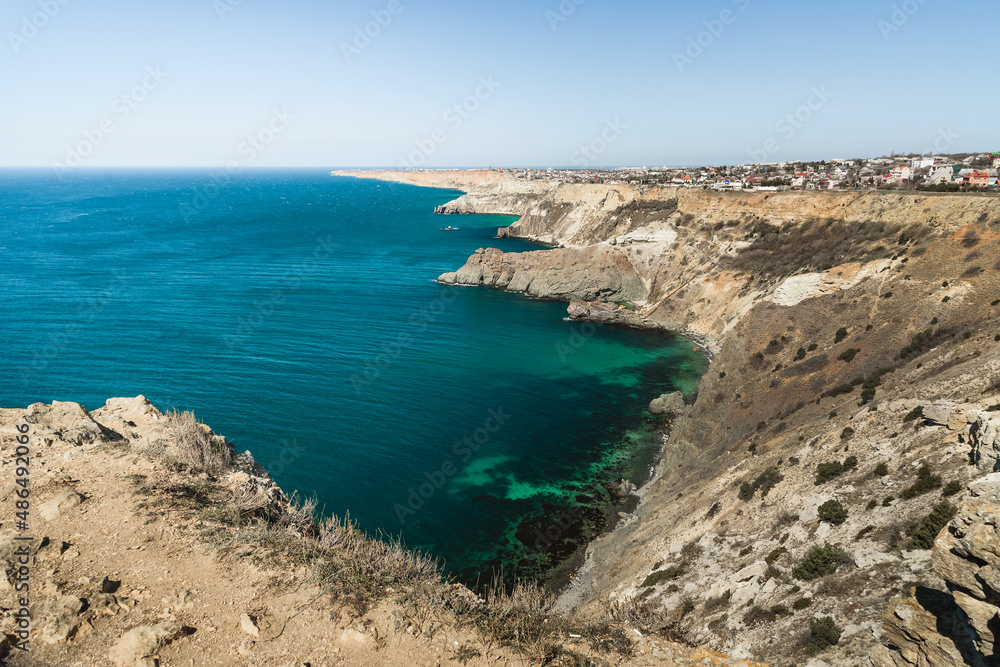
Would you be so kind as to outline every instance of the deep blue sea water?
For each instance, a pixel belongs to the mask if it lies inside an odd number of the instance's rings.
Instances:
[[[593,327],[565,321],[565,304],[532,300],[483,288],[444,288],[433,279],[458,267],[480,246],[520,252],[534,247],[522,241],[493,238],[513,218],[434,216],[433,209],[461,193],[329,176],[328,172],[293,170],[245,173],[219,185],[209,171],[168,171],[79,171],[60,181],[48,171],[0,171],[0,312],[3,347],[0,359],[0,406],[22,407],[37,401],[68,400],[96,409],[109,397],[144,394],[161,409],[188,409],[262,463],[286,490],[316,496],[327,512],[348,513],[368,532],[384,532],[443,558],[449,570],[470,582],[495,565],[529,576],[543,555],[527,559],[524,544],[546,547],[550,538],[580,539],[565,517],[591,516],[606,494],[598,483],[623,476],[642,481],[657,447],[644,422],[643,406],[662,391],[695,389],[704,363],[690,341],[636,330]],[[441,232],[450,223],[461,230]]]

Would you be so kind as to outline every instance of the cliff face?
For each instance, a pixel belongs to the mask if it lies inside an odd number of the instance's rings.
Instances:
[[[328,517],[317,522],[313,505],[289,498],[249,456],[188,414],[164,413],[142,397],[112,399],[92,412],[77,403],[36,404],[24,409],[0,409],[0,470],[5,473],[0,489],[0,608],[0,663],[14,667],[101,665],[136,667],[172,665],[304,667],[308,665],[408,666],[458,663],[466,665],[581,664],[751,666],[708,650],[692,648],[647,632],[643,619],[623,612],[598,624],[577,623],[551,615],[551,600],[531,589],[481,598],[463,587],[443,582],[434,562],[389,543],[369,540],[346,521]]]
[[[680,331],[706,343],[715,356],[693,406],[675,423],[655,480],[640,490],[640,506],[617,530],[596,540],[574,585],[561,598],[562,607],[587,613],[610,601],[638,600],[682,613],[679,629],[690,642],[781,664],[808,660],[810,653],[830,664],[852,664],[887,637],[881,619],[892,596],[915,585],[943,591],[946,583],[932,567],[927,543],[916,538],[940,503],[997,466],[992,409],[1000,401],[1000,199],[990,196],[930,196],[913,193],[722,193],[695,190],[493,182],[442,208],[443,212],[509,213],[523,217],[500,234],[537,240],[560,247],[533,253],[477,252],[461,270],[440,279],[568,300],[572,317]],[[634,312],[617,308],[627,285],[642,284]],[[424,185],[462,176],[421,174]]]

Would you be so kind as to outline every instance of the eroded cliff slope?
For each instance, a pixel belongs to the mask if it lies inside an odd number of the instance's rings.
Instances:
[[[702,340],[715,355],[693,404],[675,424],[655,480],[642,489],[640,507],[618,529],[594,542],[575,585],[560,599],[564,608],[592,612],[608,601],[638,600],[680,613],[682,630],[689,641],[777,664],[801,664],[809,659],[851,665],[888,639],[881,623],[890,599],[916,585],[945,591],[945,582],[931,566],[930,545],[965,486],[999,467],[1000,378],[1000,199],[985,195],[944,196],[915,193],[720,193],[698,190],[503,182],[503,177],[424,173],[419,184],[434,185],[438,177],[470,193],[441,208],[444,213],[489,212],[523,216],[498,234],[537,240],[557,248],[517,255],[482,249],[442,281],[487,285],[539,297],[569,300],[573,317],[626,325],[669,328]],[[406,180],[415,176],[367,173],[367,177]],[[615,301],[631,301],[637,308],[625,309]]]

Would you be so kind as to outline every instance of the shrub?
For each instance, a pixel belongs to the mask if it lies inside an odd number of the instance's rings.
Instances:
[[[792,571],[793,576],[804,581],[809,581],[834,573],[842,565],[850,562],[850,558],[844,550],[837,546],[827,543],[822,547],[814,546]]]
[[[870,511],[875,510],[878,504],[878,501],[872,498],[866,506],[866,511]]]
[[[998,299],[991,302],[991,306],[995,306],[1000,305],[1000,299]]]
[[[683,564],[672,566],[664,570],[660,570],[650,573],[639,586],[645,588],[655,586],[663,582],[679,578],[686,572],[685,565]]]
[[[167,414],[167,425],[175,439],[181,460],[193,466],[201,468],[210,474],[217,475],[231,468],[235,453],[231,445],[222,438],[212,437],[207,429],[202,427],[191,412],[179,412],[175,410]]]
[[[824,617],[819,619],[814,619],[810,621],[810,631],[811,637],[805,649],[806,653],[811,656],[815,655],[829,647],[838,644],[842,634],[842,630],[834,621],[831,617]]]
[[[873,387],[864,389],[861,394],[861,402],[863,405],[871,402],[875,398],[877,390]]]
[[[949,497],[958,493],[962,490],[963,486],[959,481],[953,480],[946,485],[942,491],[942,495],[945,497]]]
[[[773,467],[768,469],[754,480],[752,484],[744,481],[740,488],[739,499],[745,502],[749,501],[759,489],[761,492],[761,497],[765,498],[771,489],[785,478]]]
[[[793,609],[799,611],[808,608],[813,602],[812,598],[803,597],[797,600],[793,604]]]
[[[883,507],[890,507],[892,503],[895,499],[893,496],[889,496],[885,498],[884,497],[882,504]]]
[[[917,419],[921,419],[924,417],[923,408],[922,406],[917,406],[907,414],[904,418],[904,423],[908,423]]]
[[[796,357],[797,361],[805,358],[807,354],[807,353],[805,349],[800,347],[797,352]]]
[[[875,468],[874,473],[877,476],[883,477],[889,474],[888,466],[886,462],[883,462],[878,464]]]
[[[808,351],[810,352],[815,351],[818,349],[818,344],[814,343],[808,347]]]
[[[859,541],[872,532],[877,528],[873,525],[869,525],[859,531],[855,537],[855,541]]]
[[[848,330],[844,327],[840,327],[842,328],[838,329],[835,335],[835,343],[840,343],[848,337]]]
[[[902,499],[909,500],[921,495],[942,487],[942,478],[938,475],[934,475],[929,467],[925,465],[919,469],[917,481],[901,494]]]
[[[862,350],[855,348],[850,348],[842,353],[838,358],[848,363],[852,362],[857,355]]]
[[[908,546],[910,550],[928,550],[932,548],[934,541],[943,528],[958,514],[958,508],[946,500],[935,505],[931,513],[916,526]]]
[[[850,438],[855,434],[855,430],[851,427],[845,427],[841,433],[840,438],[842,440],[846,440]]]
[[[831,500],[822,504],[818,509],[818,513],[820,520],[825,521],[834,525],[842,525],[846,520],[848,515],[847,511],[839,501],[835,500]]]
[[[814,483],[817,486],[830,481],[851,470],[855,469],[858,463],[858,459],[854,456],[850,456],[842,462],[836,461],[819,464],[817,467],[817,474]]]
[[[777,547],[768,554],[765,558],[765,563],[770,566],[779,559],[779,558],[788,551],[783,547]]]

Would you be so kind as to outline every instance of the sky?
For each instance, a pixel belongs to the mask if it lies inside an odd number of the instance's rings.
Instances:
[[[497,2],[427,0],[6,0],[0,7],[0,166],[79,167],[132,166],[348,167],[631,166],[726,164],[875,156],[896,153],[1000,151],[1000,131],[994,115],[1000,99],[992,51],[997,11],[995,0],[844,0],[828,3],[752,0],[711,0],[699,2],[604,0],[508,0]]]

